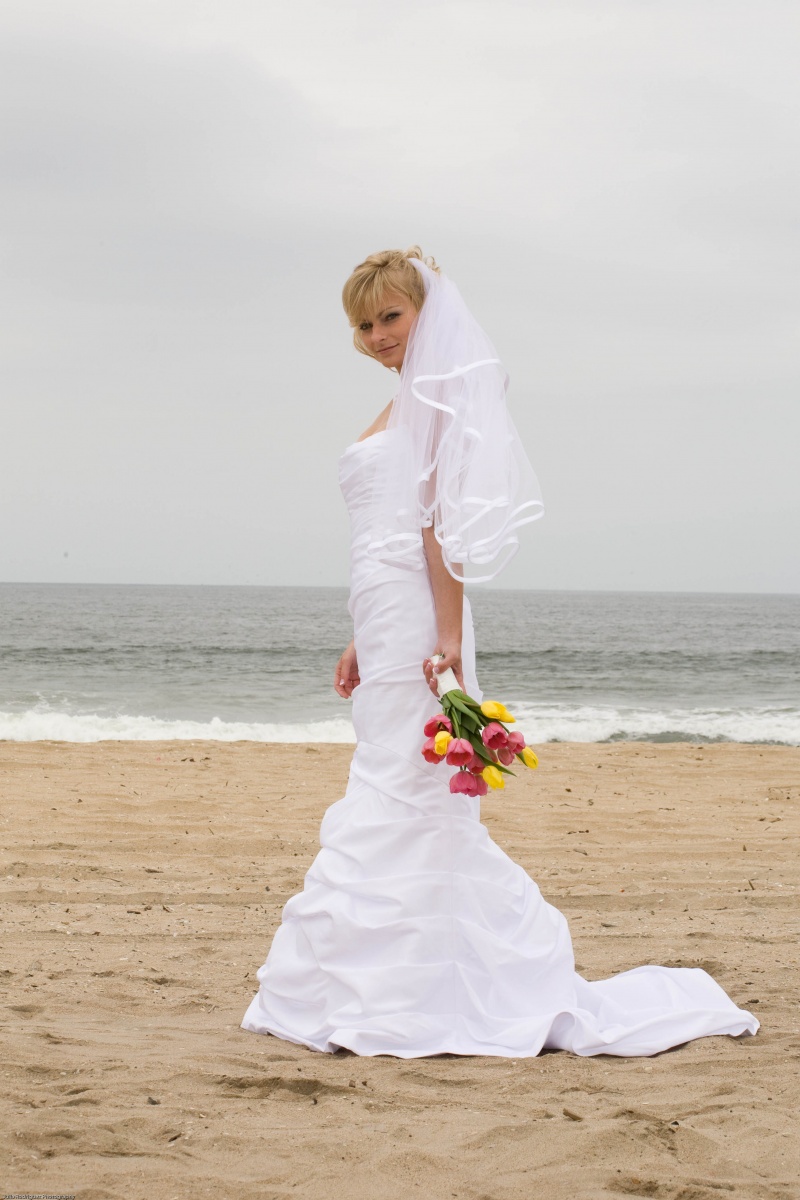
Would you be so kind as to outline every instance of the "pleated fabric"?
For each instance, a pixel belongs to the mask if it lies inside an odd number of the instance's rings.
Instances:
[[[422,552],[417,570],[379,564],[366,555],[370,490],[391,430],[349,446],[340,459],[340,481],[351,518],[351,611],[361,681],[352,698],[357,741],[345,796],[328,808],[320,827],[321,848],[305,877],[303,890],[288,901],[265,963],[257,973],[259,987],[241,1026],[329,1053],[343,1047],[363,1056],[386,1054],[407,1058],[444,1054],[527,1057],[552,1048],[584,1055],[648,1056],[704,1035],[756,1033],[759,1021],[734,1003],[703,969],[645,965],[603,981],[588,982],[575,972],[571,940],[565,916],[544,900],[535,882],[494,843],[480,820],[479,799],[449,794],[449,768],[426,763],[420,753],[422,723],[440,707],[424,681],[420,663],[434,650],[437,633],[433,595]],[[465,597],[463,655],[466,690],[480,699],[470,607]]]

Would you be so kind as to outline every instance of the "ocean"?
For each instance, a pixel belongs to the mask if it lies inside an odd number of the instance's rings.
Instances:
[[[51,739],[84,742],[108,739],[207,738],[223,740],[354,742],[349,702],[339,698],[332,689],[333,669],[352,632],[345,588],[0,584],[0,740]],[[776,595],[506,591],[469,589],[476,629],[478,676],[486,697],[503,700],[530,741],[734,741],[800,745],[800,596]]]

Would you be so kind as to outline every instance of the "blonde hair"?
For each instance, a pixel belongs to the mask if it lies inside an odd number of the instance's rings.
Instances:
[[[344,286],[342,294],[342,302],[352,328],[354,346],[360,352],[372,357],[361,339],[359,325],[366,320],[370,320],[379,309],[383,298],[389,292],[394,292],[407,296],[418,313],[425,301],[425,290],[422,276],[409,260],[415,258],[422,260],[428,267],[438,273],[439,269],[432,257],[424,257],[419,246],[414,245],[405,250],[388,250],[372,254],[354,269]]]

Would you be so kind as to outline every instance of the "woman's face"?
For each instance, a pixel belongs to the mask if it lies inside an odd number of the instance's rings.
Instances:
[[[382,299],[381,308],[358,326],[360,336],[367,351],[378,361],[388,368],[400,369],[404,360],[408,340],[417,312],[409,298],[397,292],[387,292]]]

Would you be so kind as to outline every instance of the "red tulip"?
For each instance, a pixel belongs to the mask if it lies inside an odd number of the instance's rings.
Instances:
[[[453,730],[451,719],[441,713],[436,716],[430,718],[426,721],[423,731],[426,737],[433,737],[438,731],[443,730],[452,734]]]
[[[448,765],[455,766],[464,766],[471,761],[474,753],[471,743],[466,738],[454,738],[449,744],[447,749],[446,758]]]
[[[497,760],[503,765],[507,767],[511,765],[515,758],[515,752],[508,746],[502,747],[497,750]]]
[[[485,765],[484,761],[476,754],[474,754],[472,760],[466,764],[466,770],[474,774],[480,775]]]
[[[515,754],[519,753],[526,745],[525,740],[522,734],[517,732],[513,732],[508,735],[507,745]]]
[[[422,747],[421,753],[426,760],[431,763],[438,763],[442,760],[442,756],[436,753],[434,746],[434,737],[430,736],[425,742]]]
[[[496,750],[507,745],[509,739],[509,735],[505,729],[497,722],[491,722],[483,728],[481,736],[484,744],[489,749]]]

